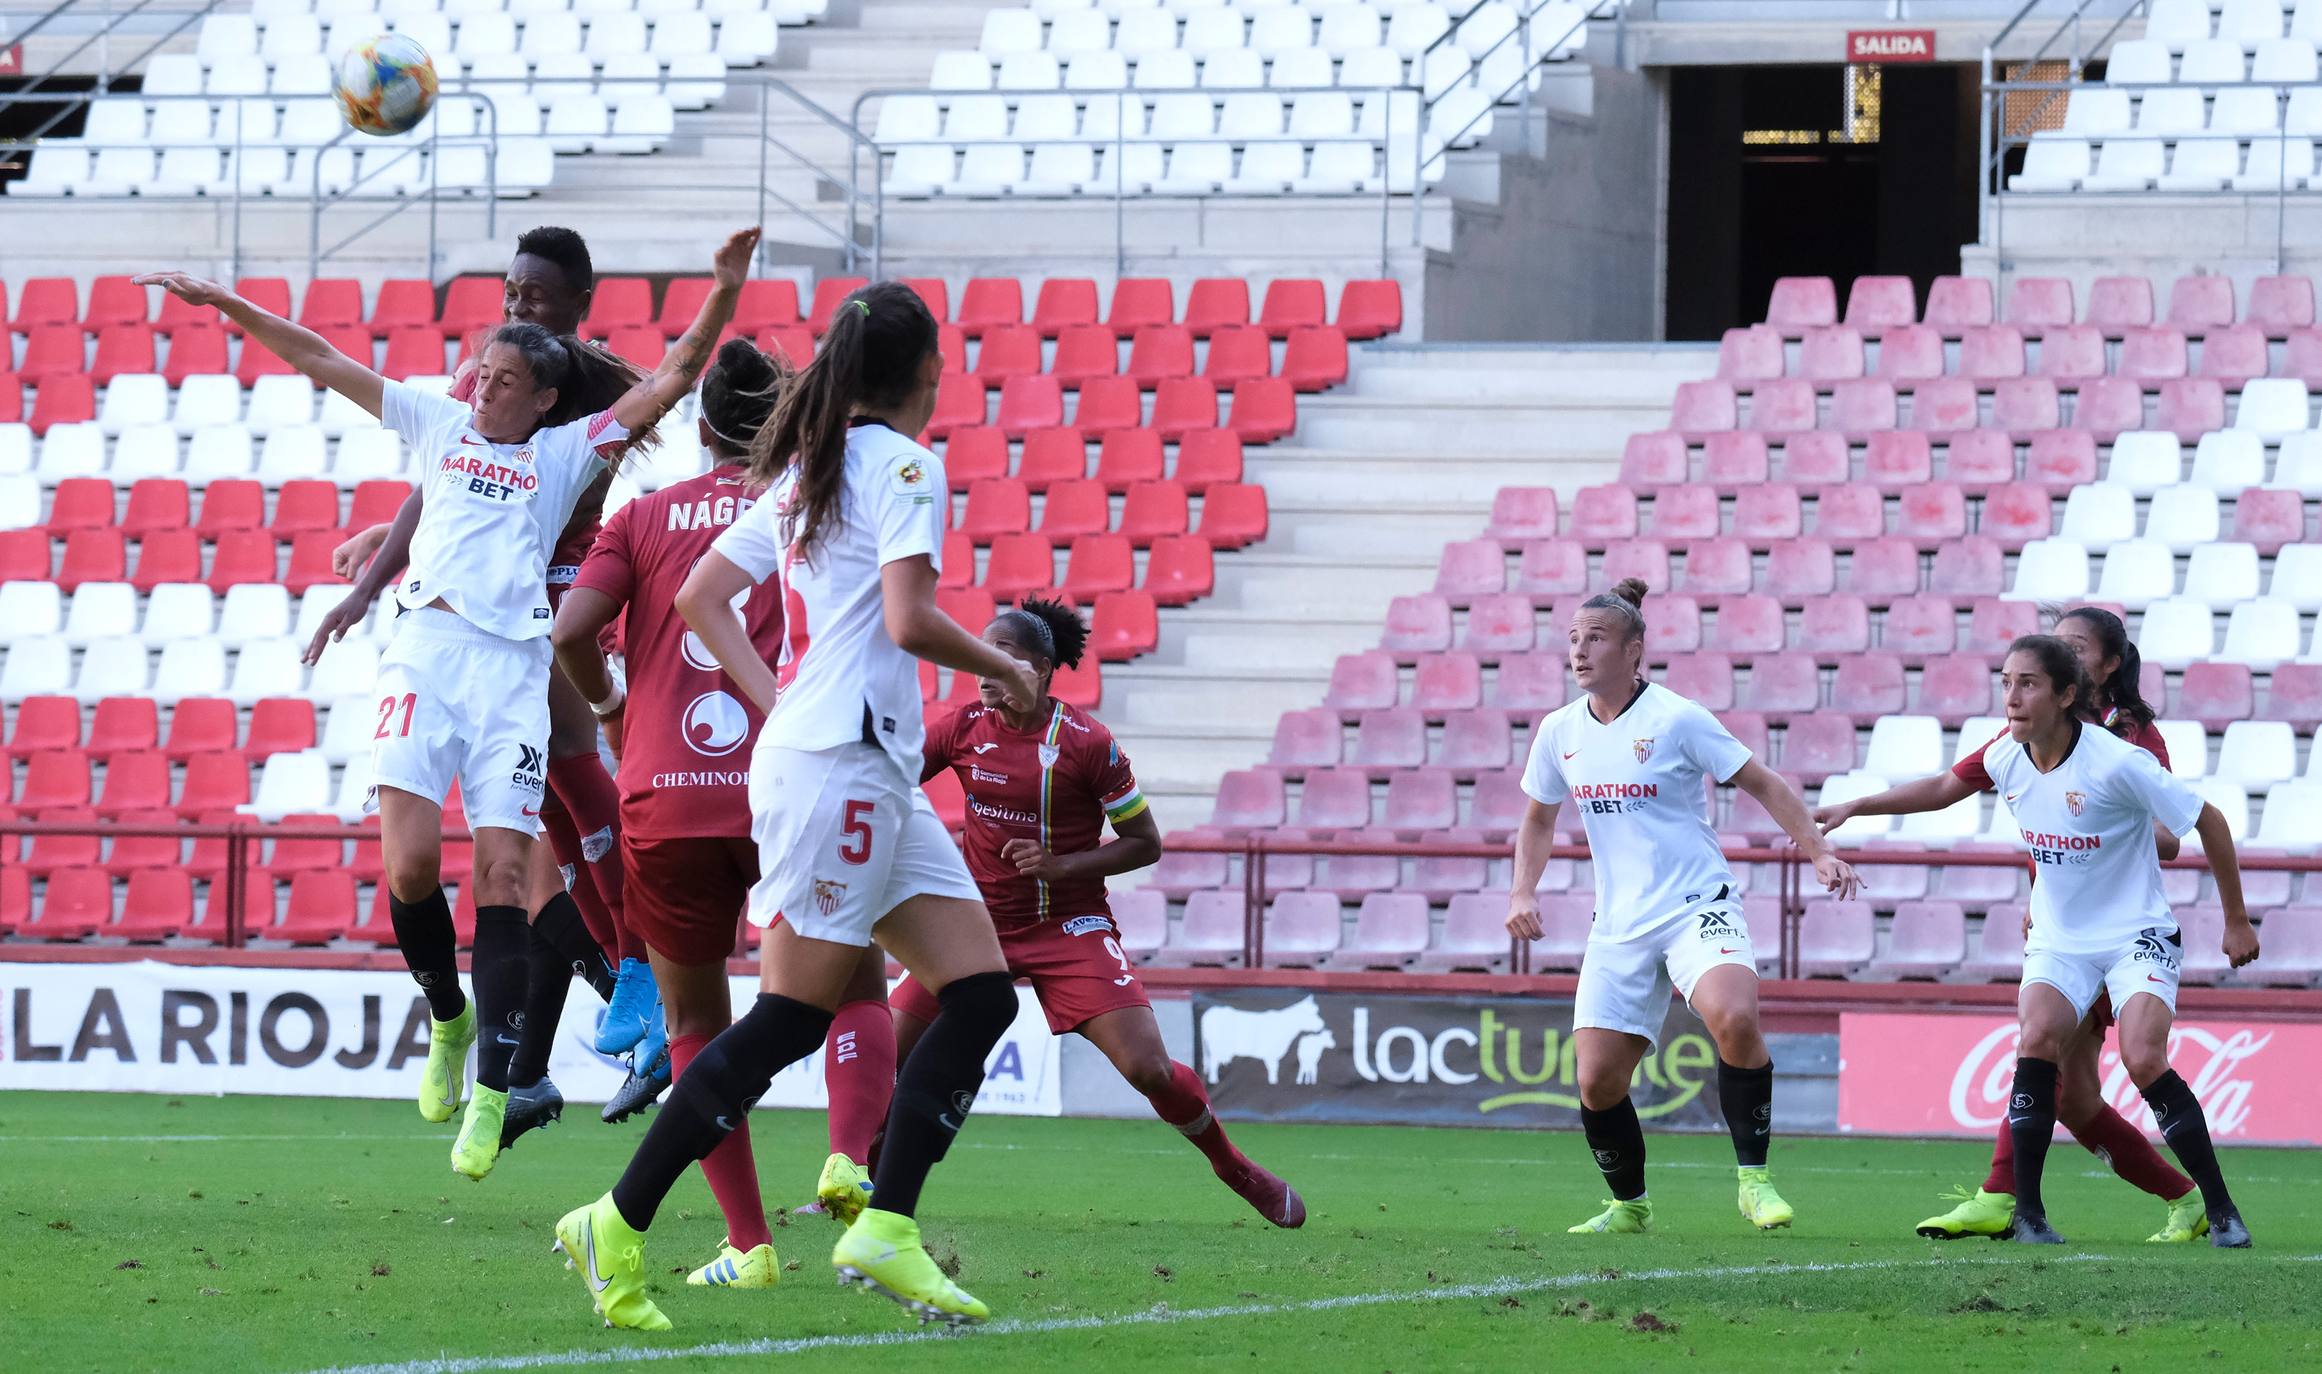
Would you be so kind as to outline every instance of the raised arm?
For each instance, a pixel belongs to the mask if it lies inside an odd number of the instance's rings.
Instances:
[[[731,235],[713,258],[714,289],[704,301],[692,325],[672,345],[655,371],[622,396],[611,409],[616,420],[634,434],[648,429],[690,392],[717,349],[719,337],[731,318],[752,257],[759,243],[760,230],[755,227]]]
[[[376,418],[381,414],[383,380],[368,366],[344,354],[314,332],[264,310],[217,283],[179,272],[156,272],[134,277],[138,285],[157,285],[193,305],[213,307],[243,328],[248,339],[266,348],[315,383],[342,394]]]
[[[1859,888],[1859,879],[1850,865],[1837,857],[1823,830],[1819,828],[1802,799],[1786,780],[1753,758],[1728,781],[1753,797],[1814,864],[1817,877],[1826,890],[1844,899],[1853,899]]]
[[[1040,698],[1038,681],[1028,665],[967,631],[940,608],[936,600],[937,573],[932,562],[925,555],[891,560],[881,566],[883,620],[890,639],[905,652],[938,665],[1000,682],[1010,708],[1023,711]]]

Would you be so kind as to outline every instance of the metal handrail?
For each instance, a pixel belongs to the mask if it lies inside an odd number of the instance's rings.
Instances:
[[[382,144],[398,151],[382,165],[359,173],[346,187],[326,196],[322,186],[323,154],[357,136],[351,126],[315,150],[310,162],[311,187],[309,279],[320,276],[322,260],[338,253],[366,234],[425,202],[429,215],[426,277],[434,278],[438,264],[438,206],[445,197],[440,179],[442,147],[446,141],[439,122],[431,122],[426,147],[428,154],[428,185],[426,193],[397,195],[387,209],[325,251],[321,246],[321,220],[326,209],[354,198],[358,189],[422,150],[418,143]],[[438,99],[464,100],[483,108],[486,128],[474,135],[452,136],[455,146],[478,141],[484,146],[486,167],[486,238],[497,238],[499,113],[496,101],[486,92],[457,88],[447,93],[439,92]],[[240,185],[236,178],[238,212]],[[469,197],[454,197],[463,204]]]
[[[1588,0],[1578,20],[1544,49],[1536,51],[1532,45],[1533,11],[1522,14],[1514,28],[1478,57],[1473,57],[1468,75],[1461,79],[1473,86],[1481,74],[1482,63],[1512,39],[1520,37],[1525,48],[1523,68],[1514,81],[1496,93],[1457,130],[1441,137],[1434,159],[1425,154],[1425,131],[1433,111],[1462,81],[1456,80],[1440,95],[1429,99],[1424,93],[1426,57],[1445,44],[1454,40],[1465,23],[1483,8],[1479,4],[1457,20],[1422,53],[1413,66],[1420,76],[1422,95],[1420,118],[1421,136],[1414,142],[1413,185],[1422,179],[1426,165],[1445,156],[1446,152],[1521,86],[1519,125],[1528,132],[1531,112],[1530,84],[1533,73],[1556,59],[1576,35],[1583,35],[1590,21],[1605,17],[1602,13],[1609,5],[1618,19],[1625,19],[1627,0]],[[1419,242],[1419,227],[1414,216],[1413,243]]]
[[[91,45],[105,40],[126,21],[145,9],[155,0],[137,0],[127,10],[108,14],[106,22],[56,61],[48,70],[32,78],[13,92],[0,93],[0,112],[5,112],[10,106],[32,97],[44,83]],[[123,70],[146,60],[196,21],[207,17],[216,10],[219,0],[207,0],[199,10],[187,12],[180,20],[133,57],[122,64]],[[71,114],[68,106],[33,130],[27,137],[37,139]],[[36,29],[72,6],[68,0],[34,24]],[[21,34],[11,41],[21,42]]]

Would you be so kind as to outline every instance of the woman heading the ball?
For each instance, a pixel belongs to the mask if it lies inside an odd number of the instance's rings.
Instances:
[[[479,1181],[489,1173],[501,1147],[509,1059],[517,1037],[500,1029],[522,1010],[527,979],[526,876],[545,783],[550,615],[544,584],[547,557],[582,491],[691,389],[730,316],[759,233],[752,228],[731,236],[714,256],[717,289],[653,374],[620,390],[588,351],[533,324],[504,325],[488,336],[473,405],[388,380],[303,327],[266,312],[217,284],[172,271],[138,277],[196,305],[214,306],[306,377],[347,397],[403,437],[413,451],[424,505],[396,597],[403,611],[380,668],[373,764],[390,910],[399,948],[431,1008],[431,1045],[417,1097],[423,1119],[446,1122],[463,1099],[467,1054],[482,1023],[493,1028],[451,1157],[454,1170]],[[454,926],[440,878],[442,803],[456,779],[474,838],[474,1007],[459,987]]]
[[[1579,808],[1596,879],[1596,910],[1579,977],[1573,1019],[1583,1130],[1612,1195],[1603,1213],[1568,1229],[1574,1233],[1637,1233],[1649,1229],[1644,1137],[1629,1087],[1641,1061],[1659,1037],[1672,989],[1703,1019],[1717,1048],[1720,1103],[1736,1151],[1739,1211],[1760,1230],[1790,1226],[1794,1209],[1775,1191],[1768,1167],[1774,1067],[1760,1028],[1755,955],[1733,879],[1706,813],[1704,777],[1748,792],[1811,859],[1820,884],[1842,897],[1853,897],[1859,880],[1813,823],[1802,798],[1699,705],[1643,678],[1646,584],[1628,579],[1583,603],[1569,627],[1569,663],[1583,696],[1545,717],[1535,736],[1521,783],[1529,799],[1517,833],[1507,929],[1517,939],[1536,940],[1543,934],[1536,889],[1553,841],[1557,811],[1569,799]]]

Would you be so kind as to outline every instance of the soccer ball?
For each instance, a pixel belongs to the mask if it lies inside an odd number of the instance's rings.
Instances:
[[[425,49],[407,36],[389,33],[359,43],[338,58],[334,82],[335,98],[344,118],[355,130],[380,137],[409,131],[423,119],[436,97],[438,84],[432,61]]]

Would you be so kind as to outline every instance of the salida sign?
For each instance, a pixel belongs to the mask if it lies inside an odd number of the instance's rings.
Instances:
[[[1425,998],[1252,990],[1196,994],[1193,1006],[1199,1069],[1218,1108],[1240,1116],[1273,1120],[1484,1125],[1526,1128],[1577,1127],[1579,1112],[1569,1000]],[[1674,999],[1658,1044],[1638,1070],[1634,1095],[1641,1117],[1677,1129],[1725,1129],[1715,1096],[1715,1048],[1698,1019]]]
[[[1846,61],[1855,64],[1930,63],[1935,60],[1935,31],[1931,29],[1888,29],[1867,31],[1848,31],[1846,37]]]

